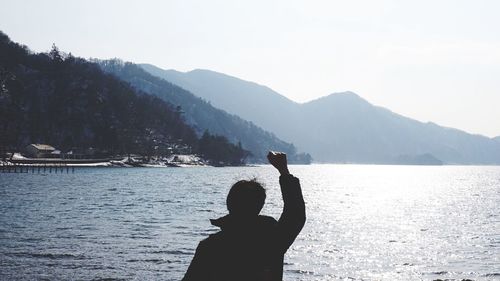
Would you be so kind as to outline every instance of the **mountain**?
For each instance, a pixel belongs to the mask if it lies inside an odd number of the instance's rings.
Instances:
[[[134,153],[149,156],[165,154],[173,147],[183,147],[201,155],[216,164],[240,165],[248,152],[236,145],[230,143],[223,137],[206,134],[200,139],[193,129],[183,121],[176,107],[156,97],[139,92],[126,83],[109,74],[104,73],[97,64],[60,52],[54,45],[50,52],[37,54],[32,52],[26,47],[13,42],[0,31],[0,150],[21,150],[30,143],[48,143],[64,151],[68,150],[92,148],[102,154],[111,155]],[[215,151],[225,152],[214,156]]]
[[[424,123],[408,118],[371,104],[353,92],[336,93],[302,104],[298,104],[263,86],[223,74],[206,70],[196,70],[184,73],[170,70],[165,70],[149,65],[141,65],[144,69],[155,75],[177,84],[226,111],[236,114],[275,134],[286,141],[293,142],[299,150],[308,151],[317,162],[354,163],[385,163],[389,164],[408,163],[409,159],[423,160],[428,159],[435,163],[443,162],[447,164],[500,164],[500,141],[478,135],[474,135],[455,129],[443,127],[430,122]]]
[[[472,135],[456,129],[442,127],[432,123],[423,123],[394,113],[384,108],[374,106],[355,94],[348,92],[332,95],[304,104],[302,112],[310,134],[307,138],[297,141],[298,144],[305,145],[323,146],[318,140],[327,139],[332,141],[328,150],[310,150],[313,154],[321,152],[324,160],[333,159],[337,161],[372,163],[390,163],[402,155],[414,155],[429,154],[443,162],[451,164],[491,164],[500,163],[500,145],[487,137]]]
[[[293,117],[298,117],[300,112],[300,104],[294,102],[265,86],[209,70],[204,70],[198,69],[184,73],[173,70],[164,70],[149,64],[140,64],[142,68],[153,75],[164,79],[185,89],[209,102],[214,106],[252,122],[268,131],[272,132],[287,142],[294,142],[296,129],[295,124],[299,119]],[[298,149],[302,151],[307,151],[309,150]]]
[[[199,135],[206,131],[227,137],[232,143],[239,144],[245,149],[250,151],[253,156],[250,161],[257,162],[265,162],[267,150],[273,150],[282,151],[288,154],[291,163],[310,163],[310,155],[302,153],[296,153],[296,149],[293,144],[282,141],[274,135],[239,117],[228,113],[213,106],[208,102],[194,95],[188,91],[163,79],[150,74],[140,67],[132,63],[127,63],[117,60],[108,60],[99,62],[103,70],[116,76],[139,90],[160,98],[170,103],[180,107],[186,122],[195,128]]]

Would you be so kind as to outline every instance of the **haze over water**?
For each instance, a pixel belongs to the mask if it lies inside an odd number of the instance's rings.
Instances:
[[[0,280],[101,280],[181,280],[199,241],[218,229],[211,226],[208,219],[226,215],[225,200],[230,185],[239,179],[256,177],[266,185],[268,197],[263,213],[278,218],[282,207],[277,174],[270,166],[223,168],[150,169],[142,168],[77,169],[74,174],[0,174]],[[500,167],[439,166],[311,165],[290,167],[291,172],[300,178],[307,207],[307,223],[285,258],[285,280],[418,280],[451,279],[500,280],[500,216],[498,212],[500,201]]]

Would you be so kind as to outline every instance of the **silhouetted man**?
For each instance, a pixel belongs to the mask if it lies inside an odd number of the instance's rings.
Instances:
[[[194,257],[182,281],[196,281],[200,280],[209,281],[277,281],[282,280],[284,254],[292,244],[304,225],[305,221],[305,207],[299,180],[289,173],[285,153],[268,152],[268,161],[281,173],[279,178],[284,204],[283,212],[278,222],[272,217],[258,215],[264,204],[266,196],[264,189],[259,182],[241,180],[234,184],[230,190],[226,201],[229,214],[216,220],[211,220],[212,224],[221,228],[219,232],[210,236],[199,243]]]

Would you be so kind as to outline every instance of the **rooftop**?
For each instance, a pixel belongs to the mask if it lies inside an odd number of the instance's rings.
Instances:
[[[32,146],[39,150],[54,150],[56,149],[52,146],[47,144],[31,144],[31,146]]]

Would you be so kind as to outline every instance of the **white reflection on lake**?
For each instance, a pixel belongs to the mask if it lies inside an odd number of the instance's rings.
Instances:
[[[230,185],[241,178],[256,177],[265,184],[269,199],[262,213],[278,218],[282,207],[277,174],[270,166],[223,168],[93,169],[79,169],[73,174],[0,174],[0,280],[60,279],[179,280],[187,268],[198,242],[218,229],[210,226],[208,219],[226,215],[225,198]],[[453,279],[493,280],[500,279],[500,219],[498,208],[500,201],[500,167],[438,166],[312,165],[290,167],[291,172],[300,178],[306,203],[308,219],[303,231],[285,257],[285,280],[392,280],[420,280]]]

